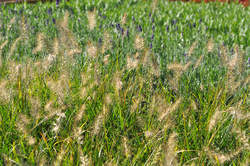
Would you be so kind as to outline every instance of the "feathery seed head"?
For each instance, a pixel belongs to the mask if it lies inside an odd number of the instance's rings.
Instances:
[[[215,112],[212,116],[209,122],[209,125],[208,128],[210,132],[215,126],[221,117],[222,113],[219,109],[218,107],[215,111]]]
[[[129,158],[131,155],[130,149],[128,145],[128,139],[125,137],[123,137],[123,146],[126,157]]]
[[[136,35],[134,43],[134,48],[138,50],[143,50],[144,48],[144,40],[140,35]]]
[[[44,38],[45,38],[43,34],[42,33],[38,33],[37,38],[37,44],[36,48],[32,51],[33,54],[37,54],[38,52],[42,51],[42,50],[44,46]]]
[[[178,108],[181,103],[182,99],[180,97],[177,101],[176,99],[176,102],[172,105],[166,109],[165,109],[163,113],[162,111],[160,118],[159,116],[159,121],[162,121],[166,116],[170,114]]]
[[[99,114],[94,124],[93,135],[98,135],[100,131],[102,126],[101,126],[103,122],[104,116],[102,113],[100,114]]]
[[[88,11],[87,14],[88,21],[89,29],[92,30],[95,28],[96,24],[96,11],[95,10],[93,11]]]
[[[89,41],[87,45],[87,52],[88,56],[93,57],[91,58],[96,58],[97,54],[97,50],[98,51],[96,46],[91,42]]]
[[[190,48],[188,52],[188,55],[186,56],[190,57],[192,54],[197,45],[197,41],[195,41]]]
[[[214,44],[213,39],[210,39],[207,44],[207,48],[208,52],[212,52],[214,47]]]
[[[107,65],[109,60],[110,55],[109,54],[105,56],[104,55],[104,60],[103,61],[105,65]]]
[[[133,59],[128,56],[127,57],[127,68],[131,70],[137,68],[137,67],[139,63],[140,62],[136,59]]]
[[[168,141],[167,146],[165,157],[165,165],[168,166],[176,165],[176,157],[177,153],[176,152],[177,142],[176,138],[177,140],[177,133],[173,132],[175,133],[170,134]]]

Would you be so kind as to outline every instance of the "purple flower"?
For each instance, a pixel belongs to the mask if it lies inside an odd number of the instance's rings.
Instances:
[[[150,49],[152,49],[152,43],[150,43]]]
[[[98,40],[99,45],[100,44],[102,43],[102,39],[100,37]]]
[[[57,8],[60,2],[60,0],[56,0],[56,4]]]
[[[138,31],[141,32],[142,32],[142,28],[139,24],[139,26],[137,26]]]
[[[193,27],[195,28],[196,27],[196,23],[193,23]]]
[[[187,55],[187,53],[184,53],[184,57],[188,56]]]
[[[133,16],[132,15],[132,20],[135,21],[135,17]]]
[[[53,24],[57,23],[56,22],[55,18],[52,18],[52,19]]]
[[[151,39],[152,41],[154,38],[154,34],[152,34]]]
[[[50,7],[48,10],[48,14],[51,15],[52,13],[52,9]]]
[[[152,28],[153,31],[155,31],[155,25],[153,25]]]
[[[120,24],[116,24],[117,31],[118,30],[122,29],[121,28]]]
[[[122,28],[120,28],[120,30],[123,36],[124,33],[124,29]]]
[[[172,25],[176,25],[177,21],[176,20],[172,20],[171,23]]]
[[[170,26],[166,25],[166,31],[169,32],[169,27]]]
[[[127,29],[126,34],[126,35],[129,39],[129,29]]]
[[[248,59],[248,67],[250,64],[250,56]]]
[[[152,15],[150,11],[149,16],[150,18]]]
[[[153,17],[151,21],[152,21],[153,24],[154,22],[154,18]]]

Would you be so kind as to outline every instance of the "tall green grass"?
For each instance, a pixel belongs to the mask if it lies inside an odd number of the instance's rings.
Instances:
[[[223,5],[218,3],[212,4],[184,4],[179,2],[169,3],[163,0],[153,1],[94,1],[61,2],[57,7],[55,3],[14,5],[1,5],[0,10],[0,147],[0,164],[5,165],[247,165],[249,156],[249,61],[249,9],[235,4]]]

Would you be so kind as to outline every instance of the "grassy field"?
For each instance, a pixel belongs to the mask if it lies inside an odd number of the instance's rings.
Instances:
[[[214,165],[247,166],[249,162],[249,84],[250,46],[250,9],[236,4],[205,3],[200,4],[175,2],[170,3],[164,0],[153,1],[121,0],[77,0],[72,2],[0,5],[0,165],[150,165],[162,165],[166,166],[185,165]]]

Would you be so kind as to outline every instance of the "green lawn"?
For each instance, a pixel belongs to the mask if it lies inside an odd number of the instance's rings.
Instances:
[[[228,165],[233,166],[248,165],[250,155],[249,136],[249,87],[250,31],[250,9],[233,3],[229,4],[213,3],[203,4],[143,0],[76,0],[71,2],[49,3],[0,5],[0,165],[145,165],[162,165],[166,166],[185,165]]]

